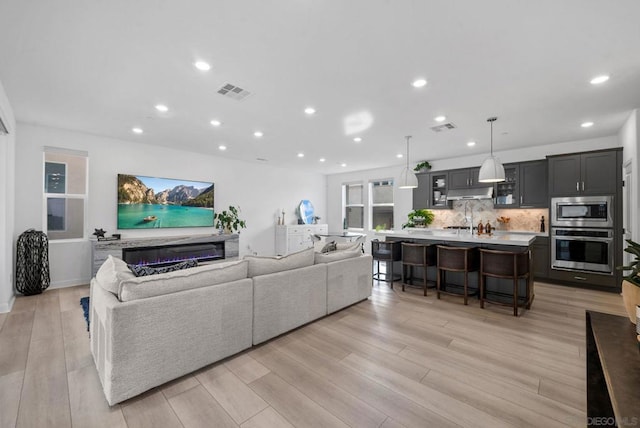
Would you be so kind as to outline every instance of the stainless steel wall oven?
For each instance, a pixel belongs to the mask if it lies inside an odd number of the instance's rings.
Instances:
[[[551,229],[551,256],[552,268],[556,268],[580,271],[588,271],[609,274],[613,274],[614,268],[614,242],[612,229],[555,228]]]

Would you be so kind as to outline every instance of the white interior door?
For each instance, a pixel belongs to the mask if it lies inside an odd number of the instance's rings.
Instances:
[[[623,192],[623,225],[624,231],[623,236],[623,240],[632,239],[632,231],[633,227],[632,214],[633,195],[632,166],[631,160],[623,166],[623,177],[624,183]],[[631,261],[632,255],[624,251],[623,256],[623,261],[624,265],[628,265]],[[623,248],[626,247],[626,240],[623,244]]]

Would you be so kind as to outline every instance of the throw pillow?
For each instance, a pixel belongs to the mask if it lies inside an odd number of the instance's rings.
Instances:
[[[334,251],[338,250],[337,249],[337,245],[335,241],[331,241],[331,242],[326,243],[323,247],[320,252],[322,253],[326,253]]]
[[[135,265],[129,264],[128,266],[135,276],[144,276],[160,274],[179,270],[186,269],[198,266],[198,263],[196,259],[189,259],[175,264],[159,267],[153,267],[141,265]]]
[[[339,250],[332,252],[323,254],[321,253],[315,253],[314,260],[314,264],[327,263],[343,260],[351,258],[360,257],[362,254],[360,249],[356,248],[357,249],[345,250]]]
[[[314,248],[310,248],[282,257],[268,257],[247,255],[243,258],[249,262],[248,275],[251,279],[256,276],[263,275],[310,266],[314,264]]]
[[[118,258],[109,255],[106,261],[102,265],[97,272],[95,278],[98,284],[104,289],[118,296],[118,289],[120,280],[134,277],[124,261]]]

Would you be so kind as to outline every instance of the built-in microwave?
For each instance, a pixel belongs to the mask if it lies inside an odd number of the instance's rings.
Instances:
[[[551,199],[551,226],[570,227],[588,227],[609,228],[613,228],[613,196],[582,196],[580,197],[557,197]]]

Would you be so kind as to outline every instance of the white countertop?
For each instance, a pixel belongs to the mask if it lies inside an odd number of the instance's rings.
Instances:
[[[475,234],[471,235],[468,230],[442,229],[419,229],[417,228],[404,231],[392,231],[376,232],[376,236],[403,238],[437,240],[478,244],[487,243],[485,244],[522,246],[528,246],[535,240],[536,236],[548,236],[544,233],[535,233],[498,231],[490,236],[485,234],[481,235]]]

